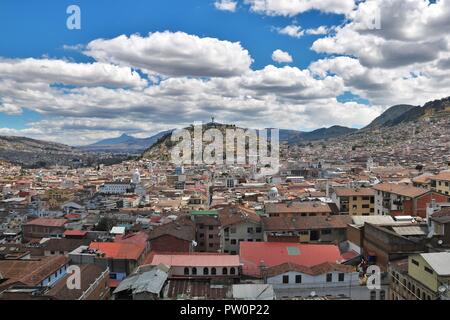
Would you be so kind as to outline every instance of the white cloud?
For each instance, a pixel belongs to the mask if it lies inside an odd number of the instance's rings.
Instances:
[[[401,103],[420,104],[447,96],[450,88],[448,78],[450,74],[447,62],[450,58],[450,37],[447,31],[450,26],[450,0],[441,0],[434,3],[423,0],[377,0],[358,3],[358,8],[349,15],[349,22],[343,26],[336,28],[334,35],[315,40],[311,48],[320,53],[347,56],[323,59],[312,64],[312,69],[319,73],[331,73],[343,78],[347,88],[377,104],[386,106]]]
[[[237,6],[237,2],[232,0],[216,0],[214,4],[216,9],[220,10],[225,11],[235,12]]]
[[[312,10],[317,10],[328,13],[345,14],[350,14],[355,6],[354,0],[245,0],[245,3],[250,5],[252,11],[273,16],[293,16]]]
[[[51,84],[58,84],[84,86],[95,86],[104,85],[116,87],[143,87],[147,86],[147,81],[141,78],[138,73],[127,67],[120,67],[105,63],[74,63],[61,60],[39,59],[30,58],[26,59],[4,59],[0,58],[0,78],[26,82],[43,82]]]
[[[277,32],[280,34],[287,35],[292,37],[299,38],[304,35],[305,32],[304,31],[300,26],[294,25],[289,25],[283,28],[276,28]]]
[[[224,41],[213,38],[202,38],[182,32],[171,33],[170,31],[150,33],[146,38],[139,35],[132,35],[128,37],[124,35],[109,40],[101,39],[94,40],[88,44],[85,53],[100,62],[116,64],[140,69],[149,74],[158,74],[166,76],[228,77],[239,75],[249,70],[252,60],[248,52],[237,42]]]
[[[279,63],[289,63],[293,62],[292,56],[287,52],[277,49],[272,54],[272,60]]]
[[[306,30],[306,34],[311,35],[324,35],[329,33],[332,28],[330,28],[326,26],[320,26],[316,28],[308,29]]]

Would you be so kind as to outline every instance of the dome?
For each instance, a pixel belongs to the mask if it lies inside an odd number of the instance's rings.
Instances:
[[[272,187],[269,191],[268,193],[268,197],[272,199],[278,197],[278,189],[276,187]]]

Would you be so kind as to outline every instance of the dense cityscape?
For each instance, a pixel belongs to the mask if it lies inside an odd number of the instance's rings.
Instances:
[[[195,316],[273,315],[288,305],[296,311],[319,300],[344,305],[346,301],[368,301],[374,307],[373,301],[429,301],[450,300],[450,36],[450,0],[214,0],[168,1],[126,0],[30,1],[1,0],[0,5],[0,29],[4,31],[0,47],[0,304],[13,306],[13,301],[110,301],[128,315],[138,309],[123,307],[123,301],[139,300],[152,312],[162,310],[167,318]]]

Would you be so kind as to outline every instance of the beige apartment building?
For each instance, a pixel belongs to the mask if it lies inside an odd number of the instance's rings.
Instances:
[[[334,202],[338,207],[341,214],[346,215],[363,215],[365,216],[369,215],[373,215],[375,211],[375,191],[370,188],[336,188],[332,194],[332,198]]]

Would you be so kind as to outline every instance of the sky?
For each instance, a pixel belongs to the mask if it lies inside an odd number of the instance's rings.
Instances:
[[[86,0],[82,1],[50,0],[1,0],[0,8],[0,135],[24,136],[74,145],[82,145],[127,133],[139,137],[146,137],[163,130],[178,128],[200,121],[207,122],[213,117],[219,122],[255,128],[273,127],[308,131],[337,124],[361,129],[390,106],[397,104],[421,105],[428,101],[448,96],[450,84],[450,0],[431,1],[425,0],[178,0]],[[74,5],[79,12],[71,10]]]

